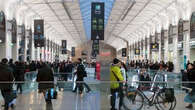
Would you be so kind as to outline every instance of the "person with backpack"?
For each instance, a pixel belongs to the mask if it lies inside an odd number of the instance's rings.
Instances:
[[[47,64],[42,62],[40,64],[40,69],[38,69],[37,79],[35,80],[39,83],[38,84],[39,93],[43,93],[43,94],[45,98],[46,106],[46,110],[53,110],[52,103],[51,98],[52,100],[51,91],[53,88],[54,90],[54,76],[52,68]]]
[[[80,57],[78,60],[78,65],[75,75],[76,73],[77,77],[76,81],[78,81],[76,84],[76,86],[74,90],[72,91],[75,92],[76,92],[77,88],[79,89],[79,94],[82,94],[83,90],[83,85],[87,88],[87,92],[90,92],[91,90],[89,86],[84,82],[84,77],[87,77],[87,71],[86,73],[85,68],[83,64],[82,65],[82,60]]]
[[[122,74],[121,71],[120,66],[121,68],[121,64],[120,59],[119,61],[116,57],[113,61],[113,63],[110,68],[110,79],[111,83],[110,87],[111,95],[111,110],[118,110],[118,109],[120,110],[122,105],[122,97],[124,97],[120,94],[123,88],[122,89],[123,82],[127,82],[124,79]],[[120,104],[119,105],[119,106],[116,105]],[[119,101],[118,99],[119,97]]]

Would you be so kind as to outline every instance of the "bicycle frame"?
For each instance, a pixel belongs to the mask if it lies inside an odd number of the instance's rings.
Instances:
[[[155,100],[158,92],[152,92],[154,93],[150,98],[145,95],[144,92],[140,91],[142,90],[137,89],[138,92],[143,96],[144,100],[144,102],[147,102],[149,106],[153,106],[155,103],[156,105]]]

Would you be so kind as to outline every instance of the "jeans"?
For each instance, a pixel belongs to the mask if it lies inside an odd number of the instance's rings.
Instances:
[[[22,85],[23,84],[19,83],[17,85],[17,92],[19,89],[21,94],[23,90],[22,89]]]
[[[124,94],[123,95],[122,89],[121,91],[118,87],[117,89],[113,89],[109,90],[111,91],[111,97],[110,101],[111,105],[111,110],[118,110],[118,109],[115,108],[116,101],[117,97],[116,95],[118,92],[119,98],[119,109],[120,110],[122,106],[123,102],[123,98]]]
[[[45,98],[45,102],[46,102],[46,110],[53,110],[52,101],[51,101],[51,95],[50,95],[51,94],[51,91],[48,89],[48,90],[46,90],[43,92],[44,98]],[[46,93],[47,93],[47,96]],[[48,92],[48,93],[47,93]]]
[[[11,97],[12,99],[11,95],[12,96],[11,92],[12,94],[12,90],[1,89],[1,92],[4,99],[5,105],[5,106],[4,110],[8,110],[9,108],[8,104],[9,106],[9,104],[12,100]]]
[[[74,91],[76,91],[78,87],[80,93],[84,92],[83,91],[83,87],[84,85],[87,89],[87,91],[91,91],[90,87],[84,82],[83,78],[77,78],[77,80],[75,80],[80,82],[76,83],[76,86]]]

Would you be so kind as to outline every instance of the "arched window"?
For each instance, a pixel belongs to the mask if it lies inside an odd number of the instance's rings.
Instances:
[[[184,20],[180,19],[178,25],[178,42],[184,41],[183,40],[183,21]]]
[[[190,30],[190,36],[191,40],[193,38],[195,38],[195,12],[193,12],[191,17]]]
[[[5,35],[6,28],[5,21],[6,23],[5,16],[4,12],[1,11],[0,14],[0,43],[5,43],[5,39],[6,33]]]
[[[168,34],[168,43],[171,44],[173,43],[173,26],[174,25],[170,24]]]

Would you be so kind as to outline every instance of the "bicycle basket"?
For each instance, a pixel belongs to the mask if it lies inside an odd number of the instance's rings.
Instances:
[[[172,88],[166,88],[164,89],[165,95],[165,100],[168,102],[173,102],[174,100],[174,89]]]

